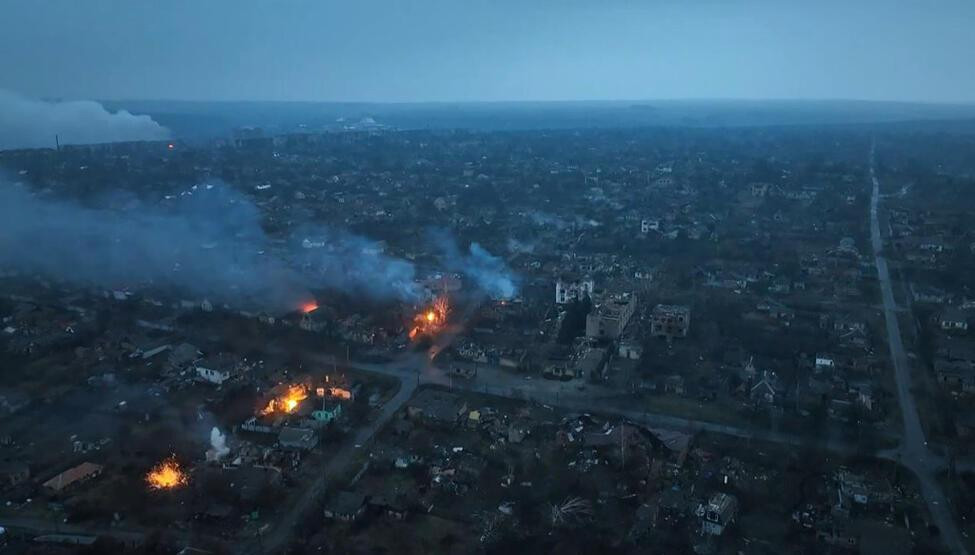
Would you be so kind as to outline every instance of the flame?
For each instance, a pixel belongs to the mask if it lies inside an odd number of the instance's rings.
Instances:
[[[277,397],[270,400],[265,408],[259,414],[265,416],[276,412],[291,413],[295,411],[301,402],[309,396],[304,387],[300,385],[290,385],[285,393]]]
[[[146,477],[146,480],[150,488],[158,490],[167,489],[173,489],[185,485],[188,481],[187,477],[174,455],[159,463],[150,470]]]
[[[420,336],[433,334],[439,331],[445,325],[449,308],[448,299],[444,296],[436,298],[431,306],[425,310],[418,313],[414,318],[412,327],[409,333],[409,338],[412,340]]]
[[[313,312],[319,308],[319,306],[315,300],[305,302],[301,305],[300,309],[302,313],[307,314]]]

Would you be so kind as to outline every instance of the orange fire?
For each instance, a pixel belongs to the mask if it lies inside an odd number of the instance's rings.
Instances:
[[[266,406],[260,413],[263,416],[271,414],[275,412],[290,413],[294,412],[302,401],[308,397],[308,393],[304,387],[300,385],[292,385],[287,388],[286,392],[278,397],[271,399]]]
[[[185,485],[188,480],[187,476],[174,456],[172,456],[159,463],[150,470],[146,477],[147,482],[150,488],[158,490],[169,489],[173,489]]]
[[[301,305],[300,309],[302,313],[307,314],[313,312],[319,308],[319,307],[316,301],[307,301]]]
[[[449,309],[448,300],[444,295],[435,299],[432,306],[426,310],[419,313],[414,317],[413,325],[409,333],[410,339],[415,339],[420,336],[433,334],[439,331],[445,325]]]

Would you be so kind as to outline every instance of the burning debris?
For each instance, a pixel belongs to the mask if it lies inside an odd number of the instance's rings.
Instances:
[[[267,405],[260,413],[261,416],[266,416],[275,413],[281,413],[288,414],[292,413],[297,409],[301,402],[308,397],[308,393],[305,387],[301,385],[289,385],[284,393],[270,400]]]
[[[434,335],[442,329],[446,323],[449,307],[447,296],[439,296],[434,301],[431,306],[415,315],[413,322],[413,326],[409,333],[410,339],[415,340],[424,336]]]
[[[146,476],[146,480],[150,488],[155,490],[174,489],[185,485],[188,481],[187,475],[182,469],[179,463],[173,455],[153,467]]]

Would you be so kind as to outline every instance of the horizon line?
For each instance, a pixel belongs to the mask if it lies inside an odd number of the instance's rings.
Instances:
[[[154,98],[140,98],[130,97],[107,98],[89,97],[101,103],[140,102],[224,103],[268,103],[291,104],[350,104],[373,105],[484,105],[525,104],[600,104],[683,103],[810,103],[834,104],[839,103],[879,104],[894,104],[939,107],[975,107],[975,100],[912,100],[845,98],[835,97],[825,98],[777,97],[672,97],[633,99],[622,98],[614,99],[561,99],[483,100],[337,100],[285,99],[248,99]],[[37,97],[48,101],[84,100],[80,97]]]

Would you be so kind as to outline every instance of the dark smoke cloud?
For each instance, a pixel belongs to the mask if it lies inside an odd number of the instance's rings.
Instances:
[[[0,89],[0,150],[23,148],[54,147],[56,134],[62,144],[86,144],[146,140],[163,140],[169,138],[169,131],[145,115],[134,115],[124,110],[113,113],[106,110],[100,103],[86,100],[78,101],[50,102],[26,98],[11,92]]]

